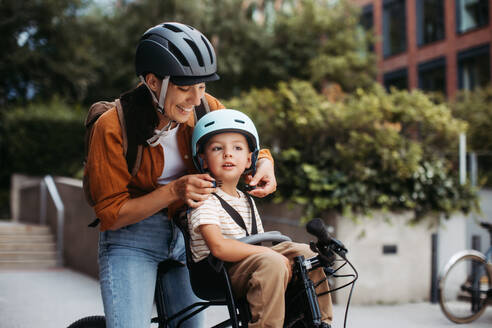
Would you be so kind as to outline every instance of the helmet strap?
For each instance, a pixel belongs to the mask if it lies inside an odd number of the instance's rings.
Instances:
[[[157,109],[161,114],[169,119],[169,123],[157,134],[155,134],[146,141],[150,146],[154,147],[159,144],[159,140],[160,136],[170,129],[174,120],[167,116],[164,109],[164,104],[169,82],[170,76],[165,76],[162,81],[160,95],[158,100],[153,90],[147,84],[144,77],[140,74],[139,78],[143,84],[147,87],[151,95],[154,102],[157,103]]]
[[[158,108],[161,113],[161,114],[165,115],[164,104],[165,99],[168,88],[168,84],[169,82],[170,76],[165,76],[163,80],[162,81],[160,94],[158,104]]]
[[[250,168],[247,169],[245,173],[248,173],[252,175],[253,177],[256,173],[256,166],[258,158],[259,151],[257,150],[255,151],[253,151],[251,161],[252,164],[251,164]]]
[[[154,102],[157,104],[157,108],[160,113],[165,116],[167,116],[165,113],[164,107],[164,103],[168,87],[169,80],[170,76],[165,76],[163,80],[162,81],[159,99],[158,100],[154,92],[148,85],[145,80],[145,79],[141,74],[139,77],[142,83],[147,87],[150,92]]]

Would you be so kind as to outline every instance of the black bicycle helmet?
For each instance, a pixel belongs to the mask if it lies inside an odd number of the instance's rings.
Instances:
[[[137,47],[135,62],[137,76],[145,77],[146,74],[153,73],[161,78],[169,76],[171,83],[178,85],[191,85],[203,82],[218,80],[219,76],[216,74],[217,66],[215,52],[209,40],[199,31],[187,25],[174,22],[166,22],[148,29],[142,36]]]

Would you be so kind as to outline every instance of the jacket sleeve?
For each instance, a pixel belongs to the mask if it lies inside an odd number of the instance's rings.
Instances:
[[[128,170],[126,160],[124,154],[121,129],[118,120],[116,110],[112,109],[102,115],[95,124],[91,141],[86,168],[88,175],[91,196],[95,203],[94,209],[97,216],[101,221],[101,230],[105,230],[112,226],[116,220],[120,209],[123,205],[130,197],[128,186],[131,176]]]

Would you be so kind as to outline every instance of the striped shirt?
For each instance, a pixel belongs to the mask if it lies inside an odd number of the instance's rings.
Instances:
[[[211,195],[201,206],[192,210],[188,215],[188,224],[190,232],[191,246],[191,251],[193,256],[193,260],[197,262],[205,258],[209,255],[210,251],[201,234],[199,228],[201,225],[214,224],[220,227],[222,234],[225,238],[236,239],[246,236],[246,232],[238,225],[224,209],[217,198]],[[217,194],[236,210],[240,214],[244,221],[249,234],[251,234],[252,224],[251,211],[247,197],[243,192],[236,190],[241,197],[234,197],[217,188]],[[258,233],[264,232],[260,217],[253,200],[253,205],[255,213]]]

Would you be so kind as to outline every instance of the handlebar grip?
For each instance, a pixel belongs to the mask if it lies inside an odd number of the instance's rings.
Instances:
[[[322,220],[318,218],[316,218],[312,220],[306,225],[307,232],[317,237],[320,242],[327,245],[331,243],[332,239],[327,230]]]
[[[306,226],[306,230],[311,234],[318,238],[319,243],[327,246],[331,245],[335,247],[333,250],[339,254],[342,254],[348,251],[343,244],[343,243],[336,239],[330,236],[322,220],[317,217],[309,222]]]

